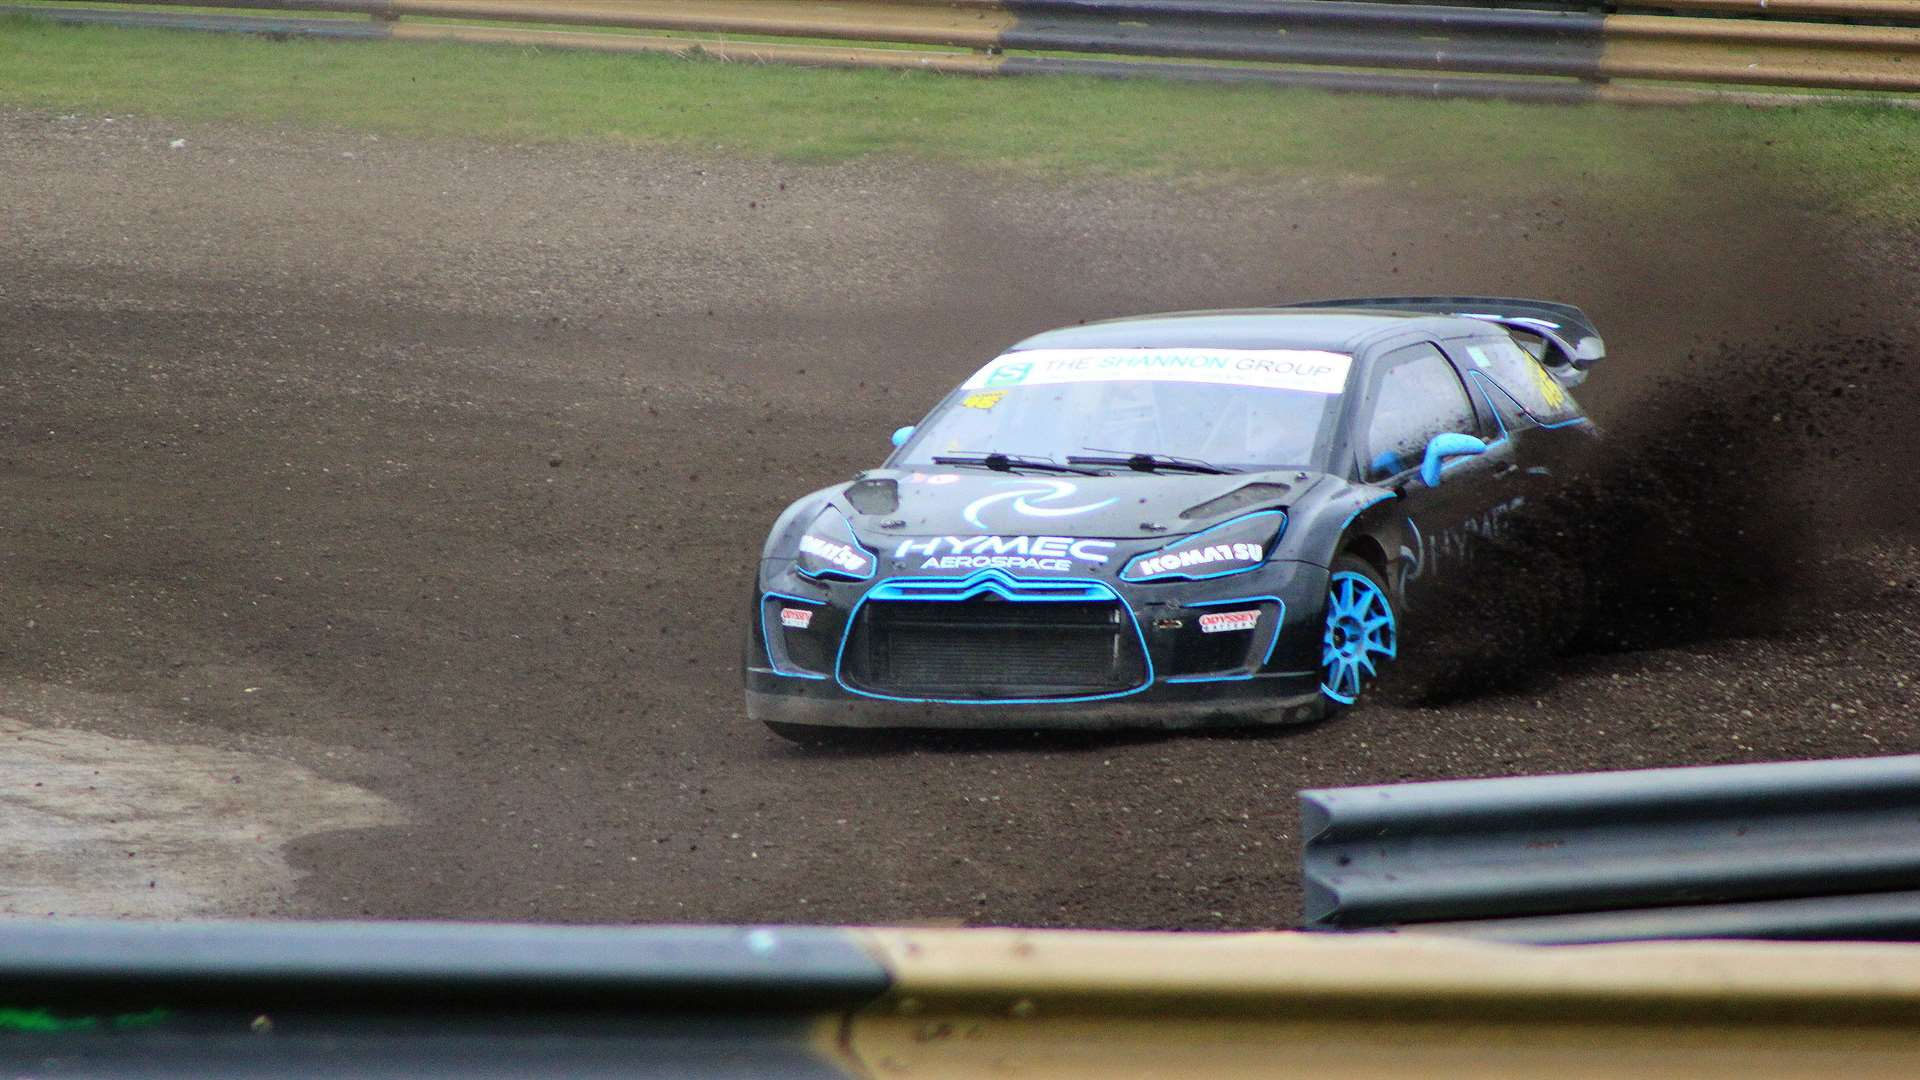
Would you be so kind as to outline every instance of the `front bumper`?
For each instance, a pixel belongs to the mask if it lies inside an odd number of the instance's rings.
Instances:
[[[771,724],[868,729],[1043,730],[1079,730],[1094,731],[1140,729],[1177,730],[1211,727],[1236,727],[1306,723],[1322,717],[1325,703],[1316,676],[1304,681],[1310,687],[1303,691],[1296,679],[1291,686],[1258,683],[1218,684],[1208,689],[1170,687],[1170,693],[1154,694],[1151,690],[1133,698],[1052,705],[1033,704],[901,702],[861,698],[843,693],[773,692],[749,688],[746,695],[748,718]],[[1218,687],[1232,685],[1234,690],[1224,692]]]
[[[1327,570],[1311,563],[1279,561],[1252,573],[1211,581],[1131,585],[1106,579],[1131,624],[1146,662],[1125,687],[1078,695],[1019,685],[959,696],[876,684],[846,654],[868,596],[882,596],[901,579],[813,585],[812,589],[755,593],[747,652],[746,698],[749,717],[774,724],[867,728],[1050,729],[1184,728],[1306,722],[1322,715],[1319,663]],[[1256,609],[1263,613],[1255,629],[1205,633],[1199,620]],[[804,627],[781,625],[786,612],[804,611]],[[1042,582],[1004,578],[1011,591]]]

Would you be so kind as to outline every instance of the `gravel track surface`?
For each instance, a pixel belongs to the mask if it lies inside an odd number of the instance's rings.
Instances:
[[[1590,210],[1580,194],[1493,204],[1429,178],[1287,180],[1228,186],[961,176],[897,162],[814,168],[643,151],[446,143],[0,111],[0,677],[12,693],[125,706],[13,717],[157,743],[263,752],[399,806],[406,823],[289,840],[301,884],[276,899],[234,895],[231,914],[622,921],[964,922],[1117,927],[1278,926],[1296,919],[1297,788],[1449,777],[1912,752],[1919,646],[1910,388],[1915,238],[1866,233],[1748,192],[1651,219]],[[1672,473],[1766,498],[1661,503],[1712,558],[1726,612],[1766,612],[1766,619],[1646,614],[1664,632],[1550,662],[1503,691],[1364,708],[1318,728],[1265,737],[931,739],[824,754],[794,749],[744,720],[737,671],[743,600],[763,530],[787,500],[879,460],[888,434],[998,347],[1047,326],[1118,314],[1399,290],[1564,296],[1593,312],[1615,351],[1583,397],[1616,432],[1657,447],[1705,410],[1734,432],[1773,432],[1722,454],[1685,437],[1631,460],[1628,482]],[[1651,595],[1700,567],[1612,546],[1601,569]],[[1820,529],[1777,532],[1779,506],[1820,514]]]

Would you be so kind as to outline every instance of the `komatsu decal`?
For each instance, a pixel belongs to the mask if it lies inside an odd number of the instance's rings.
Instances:
[[[1141,578],[1173,572],[1191,567],[1223,562],[1246,562],[1257,563],[1265,559],[1263,545],[1252,543],[1233,543],[1186,549],[1152,556],[1140,560],[1132,569]]]
[[[798,547],[800,552],[818,557],[851,574],[864,575],[868,572],[870,560],[864,553],[849,545],[819,537],[812,534],[806,534],[801,537]]]
[[[944,536],[915,540],[902,540],[895,549],[894,558],[903,560],[916,556],[923,557],[919,569],[961,570],[969,569],[1033,570],[1063,572],[1072,569],[1074,561],[1095,564],[1106,563],[1116,542],[1055,536],[1016,536],[980,535],[976,536]]]

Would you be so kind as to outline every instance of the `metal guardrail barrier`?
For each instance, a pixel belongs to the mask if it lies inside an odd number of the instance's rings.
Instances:
[[[1739,903],[1714,903],[1551,916],[1485,919],[1419,924],[1407,927],[1408,931],[1520,944],[1552,945],[1687,939],[1744,939],[1920,942],[1920,891],[1894,892]]]
[[[1444,932],[1520,941],[1581,941],[1686,936],[1905,938],[1920,930],[1920,756],[1427,783],[1301,792],[1307,924],[1324,928],[1431,927]]]
[[[115,1077],[297,1076],[866,1077],[1147,1077],[1504,1078],[1632,1076],[1743,1077],[1759,1066],[1772,1076],[1910,1077],[1920,1072],[1920,947],[1722,942],[1545,949],[1420,937],[744,927],[634,928],[408,923],[155,923],[0,919],[0,1067],[7,1075]]]
[[[1763,95],[1715,93],[1700,84],[1920,94],[1920,3],[1915,0],[1661,0],[1610,6],[1630,12],[1656,7],[1694,14],[1639,14],[1338,0],[889,0],[365,0],[147,0],[161,5],[244,9],[263,14],[221,16],[124,11],[103,2],[90,8],[0,7],[67,21],[342,37],[492,43],[616,51],[700,54],[726,60],[919,69],[976,74],[1071,73],[1112,76],[1135,75],[1423,94],[1570,101],[1680,102],[1722,97],[1765,103]],[[350,27],[337,20],[289,20],[286,13],[366,14],[373,22]],[[580,26],[624,32],[531,29],[502,23]],[[661,36],[662,32],[731,35],[720,39]]]

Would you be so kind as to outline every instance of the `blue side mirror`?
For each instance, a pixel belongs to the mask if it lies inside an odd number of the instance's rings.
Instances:
[[[915,425],[909,425],[898,428],[892,433],[891,440],[893,446],[897,448],[902,446],[909,440],[916,429]]]
[[[1421,478],[1429,487],[1437,487],[1440,483],[1442,466],[1447,459],[1485,454],[1489,447],[1484,441],[1474,436],[1458,433],[1443,433],[1433,437],[1427,447],[1420,472]]]

